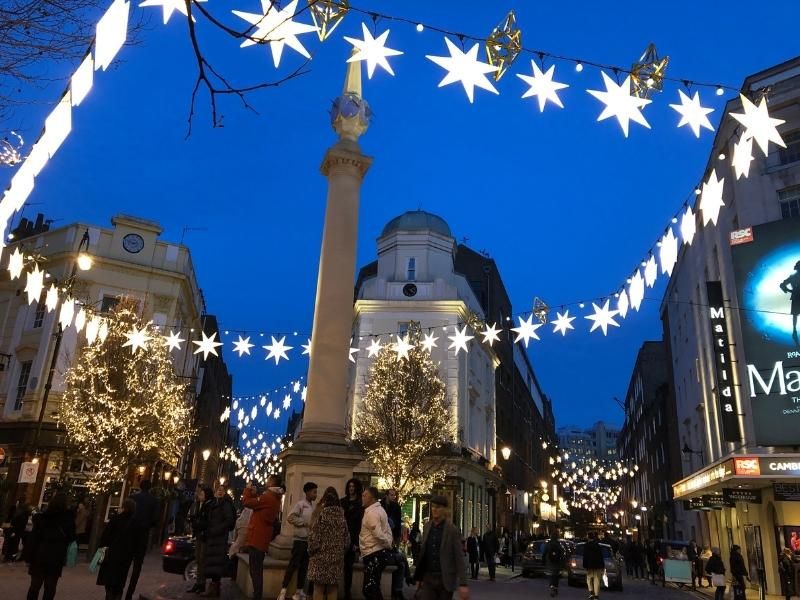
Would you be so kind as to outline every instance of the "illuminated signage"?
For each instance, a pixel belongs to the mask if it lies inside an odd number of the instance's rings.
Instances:
[[[733,506],[737,502],[752,504],[761,504],[762,502],[761,489],[751,489],[725,488],[723,491],[723,496],[727,506]]]
[[[756,476],[760,475],[760,466],[758,458],[734,458],[734,466],[735,474],[739,476]]]
[[[752,242],[754,240],[752,226],[747,228],[741,229],[734,231],[730,232],[730,245],[733,246]]]
[[[733,461],[729,460],[728,461],[700,473],[673,485],[673,491],[674,497],[679,498],[697,490],[701,490],[708,486],[723,480],[727,477],[733,475]]]
[[[720,417],[723,440],[730,442],[738,442],[741,438],[738,416],[736,410],[736,394],[732,374],[730,350],[730,345],[724,308],[722,286],[719,281],[707,281],[708,311],[711,326],[716,378],[717,385],[716,389],[720,410]]]

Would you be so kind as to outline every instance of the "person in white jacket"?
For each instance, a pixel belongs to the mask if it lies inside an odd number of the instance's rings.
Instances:
[[[287,520],[294,528],[294,537],[290,560],[283,577],[282,587],[277,600],[285,600],[287,589],[296,570],[297,572],[297,590],[292,600],[306,600],[306,595],[304,589],[309,560],[308,549],[308,532],[316,498],[318,486],[312,482],[306,482],[303,487],[304,497],[294,505],[288,516]]]
[[[380,588],[381,576],[391,556],[393,538],[386,513],[379,501],[379,491],[374,487],[369,487],[362,493],[362,503],[365,509],[359,539],[359,548],[364,568],[363,593],[365,600],[382,600]]]

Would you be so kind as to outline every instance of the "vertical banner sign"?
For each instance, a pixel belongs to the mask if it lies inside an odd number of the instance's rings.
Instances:
[[[730,354],[730,345],[727,328],[721,281],[707,281],[708,313],[711,326],[713,351],[714,356],[716,379],[716,389],[718,398],[723,440],[727,442],[739,442],[741,438],[738,416],[736,409],[736,393],[733,381]]]

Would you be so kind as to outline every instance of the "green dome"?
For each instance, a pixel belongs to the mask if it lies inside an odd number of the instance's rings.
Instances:
[[[453,237],[450,229],[447,223],[439,216],[420,210],[415,211],[408,211],[388,222],[382,232],[381,237],[400,231],[431,231],[447,237]]]

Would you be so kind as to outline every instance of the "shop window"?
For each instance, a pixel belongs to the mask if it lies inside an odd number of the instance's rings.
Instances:
[[[40,328],[42,325],[46,310],[45,300],[46,298],[46,292],[43,291],[40,297],[37,302],[36,307],[33,323],[33,328]]]

